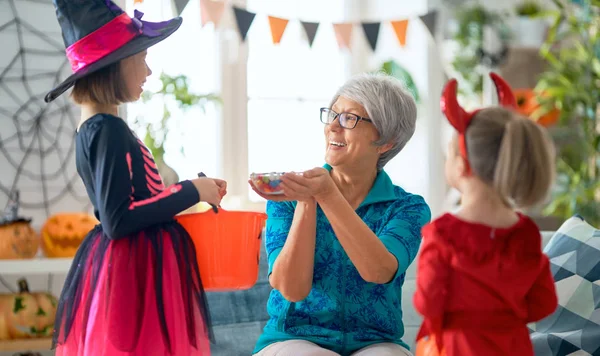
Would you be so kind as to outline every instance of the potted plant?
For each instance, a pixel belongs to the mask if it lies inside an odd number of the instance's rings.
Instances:
[[[407,90],[412,94],[414,99],[416,103],[420,103],[420,98],[419,94],[418,89],[410,73],[402,66],[393,60],[388,60],[382,64],[379,70],[380,71],[398,79],[403,82]]]
[[[460,77],[459,94],[480,104],[482,100],[483,88],[483,72],[481,69],[481,52],[484,47],[486,38],[485,37],[486,29],[491,29],[498,34],[500,41],[505,42],[510,36],[510,32],[505,23],[504,17],[499,13],[488,10],[482,4],[477,4],[470,7],[462,7],[456,14],[457,27],[452,38],[458,46],[456,53],[451,64],[453,68]]]
[[[557,145],[557,180],[552,202],[545,208],[545,213],[566,219],[576,214],[581,214],[591,225],[600,226],[600,27],[600,0],[580,0],[576,3],[553,0],[558,8],[554,13],[555,20],[548,33],[548,37],[540,52],[548,64],[547,70],[542,74],[536,87],[538,101],[543,105],[534,116],[542,115],[555,109],[560,110],[560,119],[558,127],[552,131]]]
[[[515,45],[523,47],[530,47],[539,48],[544,42],[548,28],[549,27],[545,17],[546,13],[537,0],[524,0],[516,6],[515,10],[517,17],[516,17],[513,29],[514,33]]]
[[[213,102],[221,103],[220,97],[214,93],[206,94],[196,94],[189,91],[188,78],[184,75],[171,76],[163,72],[160,76],[160,80],[162,84],[161,89],[155,92],[143,92],[142,99],[145,104],[158,96],[163,102],[163,107],[162,118],[157,121],[142,117],[136,117],[134,124],[139,127],[144,127],[146,132],[143,140],[146,145],[151,151],[160,174],[166,186],[178,182],[179,178],[176,172],[165,162],[164,157],[165,152],[164,145],[166,139],[169,134],[169,121],[181,119],[181,113],[173,112],[173,110],[186,110],[193,107],[199,107],[204,111],[207,104]],[[180,153],[185,154],[183,146]]]

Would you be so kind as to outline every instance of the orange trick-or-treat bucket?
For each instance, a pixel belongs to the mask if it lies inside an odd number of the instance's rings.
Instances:
[[[258,278],[261,241],[261,236],[267,217],[265,213],[252,212],[230,211],[219,209],[217,214],[212,209],[205,212],[176,215],[176,219],[189,233],[194,243],[196,251],[198,264],[204,289],[208,291],[243,290],[251,288],[256,282]]]

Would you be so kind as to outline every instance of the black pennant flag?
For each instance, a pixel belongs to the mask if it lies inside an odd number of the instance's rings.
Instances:
[[[373,23],[362,23],[362,26],[368,41],[373,51],[375,51],[377,44],[379,33],[381,23],[380,22],[377,22]]]
[[[256,14],[234,6],[233,8],[234,10],[236,21],[242,40],[242,42],[245,41],[247,34],[254,19]]]
[[[424,15],[420,16],[420,19],[425,25],[433,37],[435,37],[436,31],[437,14],[437,10],[433,10]]]
[[[309,22],[301,22],[304,29],[306,33],[308,39],[309,45],[310,46],[312,47],[313,42],[316,36],[316,33],[318,29],[319,25],[319,23]]]
[[[174,0],[175,8],[176,6],[177,16],[181,15],[182,12],[186,6],[188,2],[188,0]]]

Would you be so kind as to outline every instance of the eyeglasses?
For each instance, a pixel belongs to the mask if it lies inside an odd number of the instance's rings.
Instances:
[[[332,124],[338,117],[341,127],[347,129],[351,129],[355,128],[359,121],[364,120],[362,121],[372,122],[372,120],[367,118],[362,117],[351,113],[339,113],[339,114],[328,108],[320,108],[320,118],[321,122],[327,125]]]

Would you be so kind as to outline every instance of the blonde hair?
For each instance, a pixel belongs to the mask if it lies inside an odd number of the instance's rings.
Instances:
[[[533,206],[543,201],[548,195],[554,180],[555,164],[555,151],[553,143],[545,129],[536,123],[502,107],[493,107],[481,110],[474,117],[467,130],[466,135],[468,159],[474,174],[493,187],[508,204],[523,208]]]
[[[79,105],[88,102],[104,105],[118,105],[132,100],[131,95],[129,95],[125,82],[121,74],[120,61],[119,61],[77,80],[74,85],[71,95],[74,102]]]

